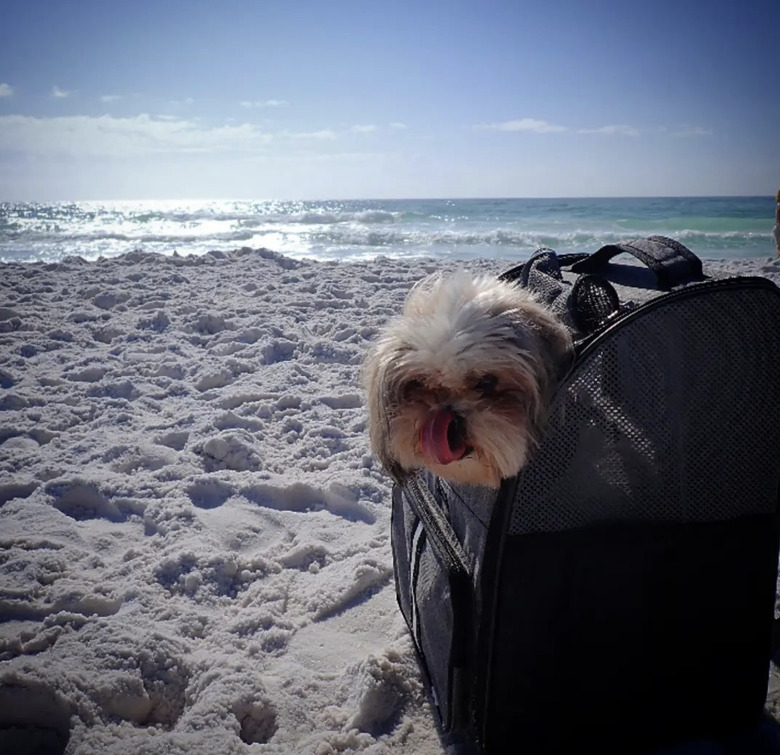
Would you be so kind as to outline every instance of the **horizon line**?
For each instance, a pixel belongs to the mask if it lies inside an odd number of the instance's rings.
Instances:
[[[0,204],[52,204],[105,203],[109,202],[124,203],[151,202],[312,202],[386,202],[463,201],[547,200],[552,201],[587,200],[599,200],[686,199],[755,199],[768,198],[775,201],[775,192],[763,193],[743,194],[683,194],[587,195],[532,195],[438,196],[426,196],[350,197],[319,197],[315,198],[269,197],[178,197],[120,198],[62,199],[0,199]]]

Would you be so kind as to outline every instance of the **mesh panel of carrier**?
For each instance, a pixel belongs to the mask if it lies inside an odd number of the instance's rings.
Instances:
[[[780,309],[776,292],[747,285],[680,297],[619,324],[615,332],[592,346],[553,403],[545,436],[537,454],[520,476],[510,524],[510,534],[558,531],[609,521],[656,521],[689,522],[727,519],[775,510],[780,482]]]

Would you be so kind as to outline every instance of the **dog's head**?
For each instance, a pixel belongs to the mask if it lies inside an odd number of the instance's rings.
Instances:
[[[542,419],[549,391],[572,347],[567,329],[525,290],[492,277],[460,273],[450,277],[431,276],[416,285],[407,299],[402,316],[389,324],[363,369],[368,404],[370,438],[373,452],[388,471],[399,479],[416,468],[427,467],[441,477],[454,481],[498,487],[501,479],[514,475],[524,465]]]

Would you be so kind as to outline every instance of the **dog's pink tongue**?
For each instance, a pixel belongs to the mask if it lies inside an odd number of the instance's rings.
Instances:
[[[461,442],[456,448],[450,445],[449,429],[452,422],[456,419],[454,414],[451,410],[443,408],[431,412],[426,419],[420,431],[420,441],[423,453],[427,457],[436,463],[445,465],[462,458],[468,449]]]

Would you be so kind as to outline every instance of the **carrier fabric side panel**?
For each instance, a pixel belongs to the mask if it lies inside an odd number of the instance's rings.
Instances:
[[[412,636],[424,672],[430,684],[433,705],[443,729],[448,730],[453,724],[454,709],[452,697],[452,646],[454,622],[451,588],[446,570],[440,566],[422,523],[406,500],[401,488],[397,486],[393,492],[392,527],[392,541],[397,600]]]
[[[451,520],[448,516],[452,500],[459,501],[458,492],[428,473],[421,473],[403,486],[397,485],[393,488],[392,535],[396,588],[399,605],[413,637],[423,669],[430,683],[431,695],[442,729],[456,737],[463,735],[470,726],[468,703],[471,693],[471,665],[474,642],[474,603],[473,574],[477,573],[476,559],[486,527],[467,507],[456,508],[457,516]],[[486,490],[471,506],[478,514],[490,510],[493,493]]]
[[[510,538],[504,551],[504,572],[514,574],[512,598],[501,603],[494,638],[491,692],[483,738],[489,754],[519,752],[518,742],[535,754],[593,752],[623,755],[650,752],[674,742],[732,736],[758,722],[766,695],[777,532],[773,519],[763,518],[692,525],[619,525],[609,528]]]
[[[735,282],[671,297],[661,306],[648,305],[590,344],[553,403],[546,439],[518,481],[516,496],[504,522],[508,526],[492,609],[492,643],[481,732],[488,752],[517,752],[521,743],[535,753],[579,751],[642,752],[669,741],[731,733],[751,725],[760,716],[766,693],[777,562],[777,512],[780,483],[780,297],[775,287]]]

